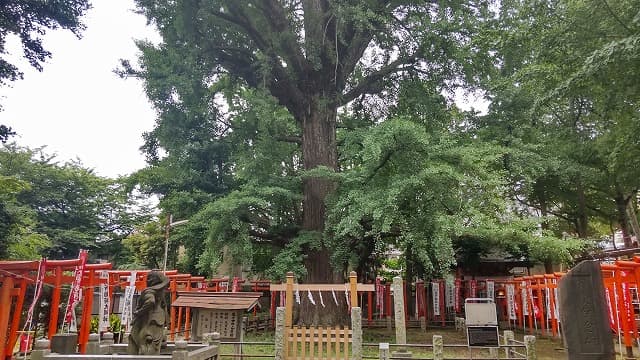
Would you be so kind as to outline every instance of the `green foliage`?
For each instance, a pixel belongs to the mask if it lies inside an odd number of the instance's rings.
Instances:
[[[360,140],[363,145],[361,151],[351,154],[362,164],[343,172],[343,180],[330,207],[328,222],[328,228],[332,236],[328,246],[334,250],[334,261],[338,263],[350,263],[356,267],[361,259],[373,255],[383,257],[388,243],[403,250],[416,275],[437,275],[446,272],[455,262],[452,240],[468,227],[476,226],[476,222],[494,221],[504,205],[500,200],[501,182],[496,162],[499,158],[499,148],[488,147],[482,144],[464,144],[444,132],[435,136],[430,134],[420,125],[404,119],[394,119],[385,122],[367,132]],[[352,251],[361,239],[372,242],[367,253]],[[354,136],[361,137],[357,131]]]
[[[486,141],[497,141],[509,148],[503,161],[511,181],[512,197],[521,204],[517,209],[525,215],[555,216],[554,221],[544,221],[543,227],[559,238],[564,230],[583,238],[604,236],[591,223],[604,223],[626,231],[628,220],[625,208],[637,192],[637,167],[629,166],[638,140],[637,132],[630,131],[630,124],[637,123],[639,89],[637,85],[638,47],[637,4],[633,1],[608,2],[587,0],[581,1],[561,1],[551,0],[534,2],[510,1],[502,3],[498,25],[503,30],[491,40],[499,60],[487,86],[493,101],[490,113],[476,122],[477,134]]]
[[[90,322],[90,333],[99,333],[99,329],[100,321],[98,316],[92,316]]]
[[[480,2],[458,1],[444,3],[361,1],[326,1],[323,6],[294,9],[286,2],[245,2],[218,0],[209,2],[137,0],[138,8],[162,33],[161,44],[139,43],[142,54],[136,67],[125,61],[121,74],[140,76],[159,115],[156,127],[145,135],[144,149],[150,165],[133,176],[128,186],[160,195],[162,212],[190,222],[170,232],[171,255],[184,245],[185,255],[171,260],[183,271],[215,274],[222,263],[234,264],[280,280],[286,271],[310,277],[311,260],[329,255],[333,269],[322,269],[323,275],[354,269],[369,278],[383,265],[389,248],[402,250],[402,265],[408,277],[442,276],[458,261],[472,267],[478,264],[481,256],[498,254],[528,262],[569,262],[587,249],[584,240],[565,239],[563,231],[584,238],[602,236],[603,224],[626,223],[619,216],[637,192],[638,156],[637,18],[632,1],[624,0],[612,5],[593,0],[569,1],[565,0]],[[446,96],[464,82],[467,91],[481,88],[492,102],[488,115],[461,111]],[[153,265],[161,235],[157,228],[155,238],[145,231],[130,239],[132,262]]]
[[[150,222],[138,227],[135,232],[126,237],[122,242],[128,256],[127,260],[121,263],[121,267],[128,268],[153,269],[158,269],[162,268],[164,253],[165,235],[162,227],[156,222]]]
[[[119,333],[123,331],[124,331],[121,321],[120,316],[116,314],[110,314],[109,319],[109,331],[113,333]]]
[[[80,248],[91,249],[93,256],[117,259],[120,240],[133,230],[133,226],[141,219],[148,218],[147,209],[132,196],[124,191],[124,187],[117,181],[100,177],[76,162],[60,164],[40,149],[33,150],[9,144],[0,149],[0,182],[2,186],[0,192],[0,234],[5,240],[0,247],[0,257],[12,259],[35,259],[45,255],[57,258],[69,258],[76,257]]]
[[[556,237],[547,235],[533,237],[529,244],[530,250],[530,259],[534,262],[572,265],[574,260],[578,255],[582,255],[587,250],[592,250],[596,246],[591,242],[583,240],[585,239],[572,238],[560,239]]]

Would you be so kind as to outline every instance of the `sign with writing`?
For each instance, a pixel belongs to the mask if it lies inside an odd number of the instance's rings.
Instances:
[[[434,315],[439,316],[440,314],[440,287],[438,282],[432,282],[431,284],[432,288],[433,306],[433,311]]]
[[[110,301],[108,289],[108,284],[100,284],[100,324],[99,326],[101,331],[108,331],[110,326],[109,317]]]
[[[470,298],[465,300],[465,324],[468,326],[476,326],[497,325],[497,315],[496,306],[492,299],[484,298]]]
[[[516,320],[517,318],[516,314],[515,291],[515,285],[513,284],[507,284],[506,286],[507,304],[507,308],[508,312],[509,320]]]
[[[528,297],[528,293],[526,287],[525,288],[526,284],[524,283],[523,283],[521,291],[521,295],[522,305],[523,315],[529,315]]]
[[[87,260],[88,254],[87,250],[80,250],[79,256],[80,264],[76,266],[74,276],[74,280],[72,284],[65,312],[65,316],[63,325],[64,327],[64,323],[71,324],[73,320],[75,314],[74,313],[76,305],[80,302],[82,286],[82,277],[84,272],[85,266]]]
[[[135,286],[127,286],[125,289],[124,299],[124,303],[122,313],[122,323],[124,327],[128,330],[132,319],[132,308],[133,298],[135,291]]]
[[[453,281],[446,281],[445,286],[445,299],[446,307],[450,308],[454,307],[455,303],[454,301],[455,297],[455,289]]]
[[[467,326],[467,331],[468,347],[488,347],[495,348],[499,347],[498,326]]]
[[[496,300],[495,299],[495,282],[493,281],[487,280],[486,283],[486,297],[489,298]]]

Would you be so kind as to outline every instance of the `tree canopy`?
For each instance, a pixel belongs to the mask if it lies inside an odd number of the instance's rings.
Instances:
[[[54,156],[46,154],[42,149],[31,149],[19,147],[14,144],[8,144],[0,150],[0,230],[0,236],[3,240],[0,247],[0,259],[32,259],[44,256],[60,259],[75,258],[80,249],[90,249],[93,257],[119,261],[116,256],[123,250],[119,242],[132,232],[137,224],[141,224],[150,219],[149,209],[135,199],[121,182],[97,176],[78,162],[57,163]]]
[[[203,2],[199,1],[137,1],[140,10],[160,31],[164,40],[159,46],[140,42],[143,55],[137,68],[125,61],[123,73],[142,76],[147,85],[147,92],[161,113],[157,128],[147,135],[146,149],[153,159],[158,148],[167,151],[167,157],[159,161],[168,165],[187,155],[190,162],[205,147],[217,160],[216,179],[236,177],[224,197],[204,199],[210,220],[208,238],[245,251],[250,244],[270,244],[301,261],[298,268],[311,281],[328,281],[344,276],[345,264],[332,263],[326,224],[329,197],[335,193],[339,181],[333,173],[342,171],[337,132],[358,111],[369,117],[360,127],[388,117],[386,105],[396,102],[401,82],[412,78],[431,83],[430,88],[444,90],[467,79],[474,80],[471,69],[481,65],[486,54],[471,39],[493,16],[486,2],[465,1],[437,4],[426,2],[380,1],[276,1],[248,2],[226,1]],[[220,247],[208,246],[201,257],[200,268],[207,271],[219,256]],[[201,190],[197,185],[186,191]],[[208,158],[210,169],[215,162]]]

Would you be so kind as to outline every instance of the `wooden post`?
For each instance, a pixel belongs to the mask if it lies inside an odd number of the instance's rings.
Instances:
[[[351,307],[358,307],[357,280],[357,275],[355,271],[351,271],[349,276],[350,284],[350,293]]]
[[[293,314],[293,301],[294,303],[293,294],[293,286],[294,276],[293,272],[288,272],[286,276],[286,287],[285,310],[285,328],[291,328],[292,324]]]
[[[81,285],[85,286],[83,297],[83,306],[80,330],[78,337],[79,346],[78,348],[80,353],[83,354],[86,352],[86,348],[89,338],[91,318],[92,317],[93,293],[93,289],[95,278],[95,270],[89,270],[88,279],[87,283],[84,282],[84,276],[81,281]]]
[[[10,299],[11,292],[14,286],[14,279],[10,276],[4,276],[2,279],[2,284],[0,287],[0,304],[4,304],[0,308],[0,355],[3,360],[5,356],[5,346],[7,342],[8,336],[8,329],[9,319],[11,307],[11,297]]]
[[[276,295],[279,293],[275,291],[271,291],[270,294],[271,294],[270,299],[270,311],[272,326],[275,326],[276,308]]]
[[[541,334],[545,334],[546,330],[546,316],[544,309],[545,309],[543,299],[543,290],[542,288],[544,280],[543,281],[544,275],[534,275],[534,281],[535,279],[538,307],[540,316],[540,324]]]
[[[50,318],[48,330],[48,335],[49,341],[57,332],[57,325],[59,313],[60,298],[61,294],[62,274],[63,271],[61,266],[56,266],[54,272],[55,270],[55,282],[50,305]]]
[[[170,306],[170,333],[169,338],[171,341],[175,341],[176,321],[176,311],[174,306]],[[177,279],[173,277],[170,281],[170,291],[171,305],[175,302],[177,295]],[[145,281],[146,283],[146,278]]]
[[[369,291],[368,293],[367,291],[367,316],[368,324],[370,325],[372,324],[373,316],[373,304],[372,297],[373,293]]]
[[[14,309],[14,313],[10,327],[6,355],[7,357],[11,357],[13,349],[13,347],[18,339],[19,321],[20,323],[21,312],[26,294],[26,290],[27,282],[25,278],[22,278],[20,281],[19,293],[17,297],[15,307],[13,308],[17,310],[16,312]]]

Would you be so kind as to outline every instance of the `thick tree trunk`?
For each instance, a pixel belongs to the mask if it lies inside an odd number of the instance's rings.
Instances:
[[[578,181],[577,193],[578,201],[578,205],[576,227],[577,232],[579,238],[586,238],[588,234],[588,219],[586,202],[586,198],[582,184]]]
[[[310,100],[309,114],[302,122],[302,146],[304,169],[310,170],[320,166],[325,166],[336,171],[337,167],[336,122],[337,111],[335,107],[331,108],[325,105],[323,99],[315,97]],[[303,230],[323,233],[325,222],[326,208],[325,199],[336,187],[330,179],[314,177],[306,177],[303,182]],[[328,250],[322,245],[319,250],[309,249],[305,263],[307,271],[307,282],[324,283],[344,280],[342,278],[337,279],[336,272],[330,265]]]
[[[634,195],[628,203],[627,210],[627,214],[629,218],[631,226],[637,242],[639,237],[640,239],[640,226],[638,222],[637,214],[636,209],[637,205],[635,199],[636,195]]]
[[[627,213],[627,206],[628,200],[619,190],[614,198],[616,204],[618,223],[619,228],[622,232],[624,243],[625,248],[630,248],[632,245],[631,238],[629,234],[628,218]]]
[[[310,170],[320,166],[325,166],[330,169],[337,170],[336,120],[337,112],[335,107],[327,106],[327,101],[318,97],[311,97],[308,113],[300,122],[302,129],[302,146],[304,169]],[[308,177],[303,180],[303,229],[307,231],[314,231],[322,235],[325,227],[326,203],[326,198],[336,187],[330,179],[315,177]],[[315,306],[309,301],[304,301],[300,304],[297,322],[303,324],[346,324],[348,320],[347,304],[345,299],[344,292],[336,293],[337,305],[331,292],[322,292],[325,307],[318,303],[319,293],[312,294],[316,299]],[[311,246],[304,250],[307,256],[304,264],[307,271],[305,282],[310,283],[343,283],[345,279],[341,269],[335,269],[331,266],[329,250],[323,244],[319,247]],[[309,294],[301,294],[302,298]]]

